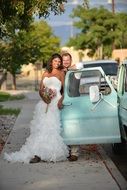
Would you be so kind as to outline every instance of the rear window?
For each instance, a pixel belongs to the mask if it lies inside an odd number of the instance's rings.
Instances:
[[[104,62],[106,63],[95,63],[85,64],[84,62],[84,68],[97,67],[102,67],[102,68],[104,71],[106,75],[117,75],[118,65],[117,63],[108,63]]]

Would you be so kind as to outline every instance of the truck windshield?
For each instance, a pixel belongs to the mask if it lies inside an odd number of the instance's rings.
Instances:
[[[118,65],[117,63],[95,63],[85,64],[84,62],[84,68],[97,67],[102,67],[102,68],[104,71],[106,75],[117,75]]]

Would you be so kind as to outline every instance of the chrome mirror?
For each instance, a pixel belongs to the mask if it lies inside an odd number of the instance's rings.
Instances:
[[[100,98],[99,87],[96,85],[92,86],[90,86],[89,90],[90,100],[93,104],[94,103],[98,102]]]

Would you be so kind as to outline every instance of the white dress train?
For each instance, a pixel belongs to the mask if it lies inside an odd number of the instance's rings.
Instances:
[[[29,162],[35,155],[39,156],[42,160],[50,162],[51,161],[55,162],[58,161],[62,161],[67,159],[69,153],[68,148],[64,143],[62,138],[60,134],[61,132],[60,112],[57,106],[57,103],[61,96],[60,92],[61,86],[61,82],[58,78],[54,77],[45,77],[43,82],[45,86],[49,87],[47,88],[55,89],[57,93],[56,94],[56,95],[48,106],[47,114],[46,109],[47,105],[43,100],[39,101],[35,108],[33,119],[30,124],[30,134],[25,143],[21,148],[20,150],[15,152],[9,153],[4,153],[4,158],[9,161],[12,162],[20,162],[29,163]]]

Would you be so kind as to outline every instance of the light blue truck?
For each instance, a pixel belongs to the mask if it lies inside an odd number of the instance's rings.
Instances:
[[[89,144],[96,144],[113,143],[113,151],[119,151],[119,148],[123,148],[126,143],[127,139],[127,62],[121,65],[119,72],[118,81],[118,85],[117,92],[114,88],[108,76],[104,72],[101,67],[82,68],[81,70],[69,71],[66,75],[64,91],[64,102],[63,100],[64,107],[61,112],[62,128],[62,135],[66,144],[70,145]]]

